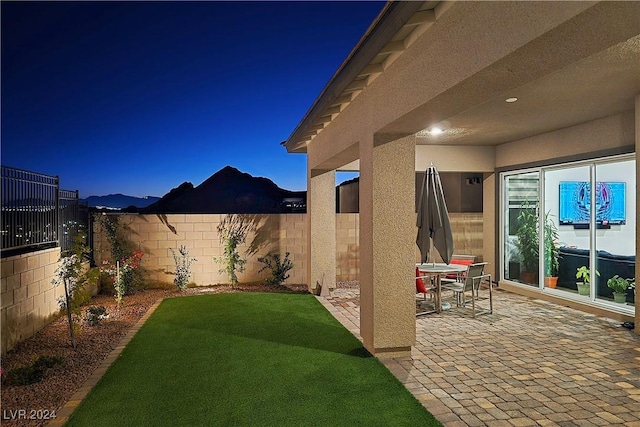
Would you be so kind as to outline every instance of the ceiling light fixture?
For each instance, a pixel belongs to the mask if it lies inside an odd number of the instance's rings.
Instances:
[[[505,102],[509,103],[513,103],[519,100],[518,99],[517,97],[510,97],[506,99],[505,98]]]
[[[433,135],[439,135],[443,133],[443,130],[441,128],[437,127],[433,127],[432,129],[431,127],[430,134]]]

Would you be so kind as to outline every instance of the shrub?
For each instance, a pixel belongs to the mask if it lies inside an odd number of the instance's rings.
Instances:
[[[627,289],[630,287],[630,283],[633,282],[633,279],[626,279],[621,277],[617,275],[615,275],[607,281],[607,286],[612,289],[613,292],[618,293],[626,293]]]
[[[174,261],[176,265],[176,276],[174,279],[174,283],[181,292],[187,287],[191,274],[190,267],[193,261],[198,261],[194,258],[190,258],[188,251],[184,245],[181,245],[178,251],[178,255],[171,247],[170,250],[173,255]]]
[[[258,271],[261,272],[268,268],[271,272],[271,276],[266,279],[266,283],[272,286],[279,286],[290,277],[287,272],[293,268],[293,265],[289,258],[290,253],[286,251],[284,259],[281,260],[280,255],[270,253],[264,257],[258,258],[258,261],[266,264]]]
[[[62,358],[59,356],[39,356],[31,365],[14,368],[4,373],[3,377],[5,385],[15,385],[20,386],[27,385],[39,382],[43,379],[45,369],[54,367],[56,365],[62,363]]]
[[[94,326],[98,324],[102,320],[108,318],[108,314],[106,308],[103,306],[93,306],[88,308],[87,313],[85,319],[89,325]]]
[[[135,261],[139,262],[142,255],[142,251],[136,250],[136,246],[129,238],[132,232],[128,224],[123,223],[117,215],[96,214],[94,217],[95,221],[104,233],[110,248],[110,260],[103,260],[103,266],[110,265],[113,274],[107,273],[113,278],[115,274],[116,266],[116,262],[119,262],[123,268],[120,274],[120,283],[114,283],[114,288],[117,284],[116,292],[121,296],[130,294],[143,287],[144,283],[144,278],[140,269],[136,267],[130,268]]]
[[[36,369],[34,365],[28,365],[28,366],[13,368],[6,372],[4,376],[4,381],[6,385],[10,385],[21,386],[36,383],[41,381],[43,377],[43,373],[41,369]]]
[[[142,251],[135,250],[131,256],[116,262],[116,264],[109,263],[109,260],[103,260],[103,265],[100,269],[100,271],[109,275],[113,281],[114,288],[116,292],[116,299],[118,306],[122,306],[124,295],[129,293],[131,284],[133,280],[135,270],[139,268],[141,260],[144,255]]]
[[[241,256],[238,251],[239,246],[245,242],[251,225],[245,218],[239,215],[232,214],[226,216],[217,228],[218,233],[220,237],[220,241],[223,245],[223,256],[214,258],[215,262],[222,264],[225,267],[218,272],[223,273],[227,273],[229,277],[232,287],[238,284],[237,272],[243,272],[247,260]]]

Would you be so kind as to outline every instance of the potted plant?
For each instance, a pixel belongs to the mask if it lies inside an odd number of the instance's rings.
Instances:
[[[538,270],[539,254],[538,217],[536,210],[537,206],[525,202],[524,206],[517,219],[519,224],[516,234],[517,236],[516,246],[519,252],[522,263],[522,268],[521,277],[523,282],[532,284],[536,282],[535,277]]]
[[[558,234],[558,230],[549,213],[545,214],[544,235],[545,275],[545,287],[555,288],[557,283],[558,277],[560,250],[557,244],[559,238]]]
[[[617,303],[626,303],[627,289],[631,288],[631,283],[633,283],[633,287],[635,287],[635,282],[633,282],[633,279],[626,279],[621,277],[617,275],[615,275],[607,281],[607,286],[612,289],[614,301]]]
[[[590,270],[587,266],[583,266],[577,268],[576,277],[577,279],[582,280],[577,282],[578,294],[581,295],[589,295],[590,291]],[[600,276],[600,273],[596,270],[595,272],[597,276]]]

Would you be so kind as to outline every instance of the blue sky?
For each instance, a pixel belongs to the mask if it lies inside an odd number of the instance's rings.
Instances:
[[[80,191],[81,197],[114,193],[161,196],[186,180],[197,185],[228,164],[255,176],[265,176],[284,189],[306,190],[306,155],[288,154],[279,143],[288,137],[323,88],[385,4],[382,2],[2,2],[1,163],[8,166],[59,176],[62,188]]]

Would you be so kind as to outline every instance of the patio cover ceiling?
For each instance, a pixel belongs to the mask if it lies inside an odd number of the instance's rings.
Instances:
[[[640,92],[640,2],[602,2],[581,13],[452,87],[405,115],[379,129],[380,133],[399,134],[418,134],[417,144],[474,145],[497,145],[633,109],[635,96]],[[428,29],[436,20],[438,6],[451,7],[440,2],[392,2],[387,4],[328,84],[288,139],[283,143],[289,152],[306,152],[306,145],[332,121],[420,36],[429,36]],[[440,127],[445,131],[436,137],[426,130],[432,126]],[[519,101],[512,103],[504,102],[508,97],[517,97]]]

